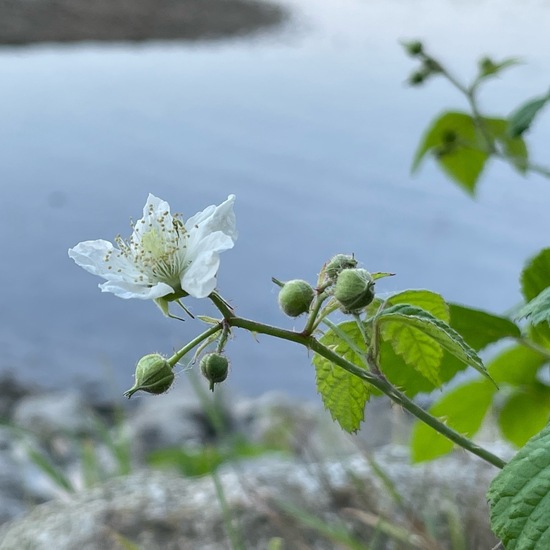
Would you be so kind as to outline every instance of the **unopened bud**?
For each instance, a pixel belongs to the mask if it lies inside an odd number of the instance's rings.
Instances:
[[[281,310],[287,315],[291,317],[297,317],[302,314],[307,312],[314,298],[315,293],[310,284],[303,280],[292,280],[285,283],[279,293],[278,300]]]
[[[215,384],[223,382],[227,378],[229,366],[229,362],[226,356],[216,352],[205,354],[200,362],[201,373],[209,382],[209,389],[213,392]]]
[[[493,61],[493,60],[487,57],[483,57],[479,62],[479,68],[482,75],[487,76],[492,74],[496,72],[498,68],[496,64]]]
[[[413,73],[409,77],[408,81],[409,85],[414,86],[418,86],[424,83],[428,75],[425,72],[421,71],[417,71]]]
[[[141,358],[136,366],[135,375],[135,383],[133,387],[125,392],[124,395],[129,398],[136,392],[141,390],[153,394],[161,394],[167,391],[171,386],[174,380],[175,376],[172,369],[166,359],[159,354],[150,354]]]
[[[342,270],[346,269],[355,268],[358,262],[353,256],[349,255],[341,254],[337,254],[328,262],[325,268],[325,273],[328,279],[335,281]]]
[[[423,44],[419,41],[412,41],[410,42],[405,42],[404,41],[403,46],[408,54],[412,56],[416,56],[422,53],[423,53]]]
[[[342,310],[346,313],[352,313],[361,309],[369,305],[374,300],[374,281],[369,272],[364,269],[348,269],[341,272],[337,280],[334,291],[334,297],[340,302]]]

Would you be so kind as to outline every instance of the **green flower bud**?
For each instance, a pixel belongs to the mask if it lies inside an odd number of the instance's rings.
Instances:
[[[416,56],[422,53],[423,53],[423,44],[419,41],[412,41],[410,42],[405,42],[404,41],[403,46],[408,54],[412,56]]]
[[[340,302],[342,310],[346,313],[352,313],[365,307],[371,303],[374,298],[374,281],[370,273],[364,269],[348,269],[341,272],[337,280],[334,290],[334,297]]]
[[[409,85],[414,86],[418,86],[424,83],[428,76],[424,71],[417,71],[413,73],[409,77],[408,81]]]
[[[214,389],[214,385],[222,382],[227,378],[229,366],[229,362],[226,356],[216,352],[205,354],[200,362],[201,373],[210,383],[209,388],[212,392]]]
[[[125,392],[124,395],[129,398],[136,392],[140,390],[154,394],[161,394],[167,391],[171,386],[175,378],[173,371],[166,359],[158,354],[150,354],[141,358],[136,366],[135,375],[135,383],[133,387]]]
[[[315,293],[310,284],[303,280],[291,280],[283,285],[279,293],[278,300],[281,310],[287,315],[291,317],[296,317],[307,312],[314,298]]]
[[[346,269],[355,268],[357,265],[357,261],[353,256],[349,255],[341,254],[337,254],[328,262],[325,268],[325,273],[327,278],[335,281],[342,270]]]
[[[483,57],[479,62],[479,69],[483,76],[487,76],[493,74],[498,71],[498,66],[491,59],[487,57]]]

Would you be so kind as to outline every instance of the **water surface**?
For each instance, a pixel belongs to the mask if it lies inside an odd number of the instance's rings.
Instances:
[[[296,14],[293,26],[264,37],[211,44],[161,43],[0,48],[0,200],[4,231],[0,294],[0,368],[49,386],[98,385],[117,395],[132,383],[133,366],[140,356],[155,351],[170,353],[202,330],[197,322],[182,323],[163,318],[152,303],[121,299],[98,291],[99,280],[73,265],[66,250],[81,240],[129,235],[129,217],[138,218],[149,191],[161,197],[186,216],[235,192],[240,236],[235,249],[222,255],[219,290],[245,316],[290,327],[301,325],[280,315],[270,277],[314,279],[323,262],[336,252],[354,252],[367,269],[397,272],[397,277],[379,284],[380,292],[410,287],[435,289],[450,299],[501,313],[519,300],[517,277],[523,261],[548,243],[550,183],[537,177],[520,178],[504,165],[490,165],[475,202],[451,184],[429,163],[415,179],[408,172],[418,138],[432,116],[446,108],[465,109],[464,100],[445,83],[436,81],[419,90],[403,85],[414,64],[399,47],[399,39],[420,37],[464,78],[473,74],[474,62],[483,54],[525,57],[526,64],[489,84],[482,101],[490,114],[507,114],[520,102],[547,89],[550,10],[541,2],[482,2],[390,1],[326,0],[321,4],[309,0],[292,3]],[[229,385],[240,393],[254,394],[280,388],[299,396],[314,397],[312,370],[305,350],[238,332],[228,348],[233,364]],[[536,157],[544,162],[549,128],[542,119],[531,136]],[[190,301],[194,313],[205,313],[205,302]]]

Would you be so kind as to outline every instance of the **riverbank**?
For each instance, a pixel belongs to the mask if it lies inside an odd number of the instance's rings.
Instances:
[[[46,42],[109,41],[180,40],[211,40],[253,34],[278,26],[289,16],[281,6],[266,1],[246,0],[95,0],[91,3],[84,0],[0,0],[0,44],[24,44]]]
[[[453,525],[459,525],[467,548],[489,548],[497,544],[489,528],[485,491],[496,469],[474,457],[460,453],[429,463],[411,466],[407,448],[395,442],[404,424],[392,417],[392,408],[380,399],[367,412],[367,425],[360,436],[345,435],[318,405],[293,400],[281,394],[267,394],[258,398],[230,398],[217,391],[213,396],[200,385],[189,384],[161,396],[143,396],[114,403],[91,402],[74,390],[44,392],[3,379],[0,404],[0,550],[98,548],[128,549],[130,542],[143,550],[170,549],[214,549],[228,547],[227,512],[234,519],[234,533],[248,549],[264,549],[279,537],[285,549],[306,548],[329,550],[338,542],[329,532],[366,544],[375,536],[384,549],[395,543],[396,533],[422,548],[442,548],[453,535]],[[501,447],[493,449],[500,454],[507,452]],[[222,490],[227,508],[221,506]],[[380,525],[393,525],[387,532]]]

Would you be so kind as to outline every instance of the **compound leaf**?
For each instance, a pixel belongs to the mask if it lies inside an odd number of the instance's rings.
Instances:
[[[316,371],[316,378],[317,390],[320,394],[324,405],[329,411],[333,419],[347,432],[356,432],[364,418],[364,412],[365,406],[372,392],[369,385],[361,379],[329,361],[320,355],[314,354],[312,361]],[[358,366],[365,366],[361,354],[366,354],[366,347],[355,320],[337,325],[336,330],[330,329],[321,337],[320,342],[334,351],[342,357]]]
[[[494,479],[491,484],[487,495],[490,507],[491,526],[494,532],[500,538],[506,550],[547,550],[550,546],[550,525],[548,521],[550,514],[550,437],[550,427],[546,426],[543,430],[528,441]]]
[[[407,304],[397,304],[386,309],[380,314],[379,321],[382,327],[382,334],[391,336],[396,329],[386,329],[387,324],[400,323],[419,330],[432,339],[435,347],[440,346],[465,364],[472,366],[487,378],[491,379],[475,350],[468,345],[460,335],[445,322],[435,317],[428,312],[418,307]],[[402,351],[405,346],[395,338],[390,341]],[[405,339],[412,340],[408,332],[396,331],[396,338],[404,334]]]

